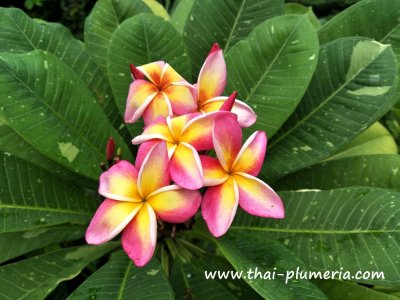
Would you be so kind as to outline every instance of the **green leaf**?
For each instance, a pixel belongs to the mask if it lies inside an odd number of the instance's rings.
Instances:
[[[399,298],[394,296],[379,292],[367,287],[352,283],[344,281],[332,280],[320,280],[314,283],[332,300],[340,300],[344,299],[349,300],[378,300],[398,300]]]
[[[188,19],[189,15],[190,12],[195,2],[195,0],[184,0],[182,1],[178,1],[178,3],[173,11],[171,15],[171,23],[173,24],[180,34],[183,34],[184,28]]]
[[[238,91],[239,97],[252,106],[259,116],[255,128],[266,131],[269,137],[273,135],[293,112],[307,88],[316,66],[318,55],[318,39],[313,27],[305,16],[282,16],[267,21],[260,25],[244,40],[236,45],[228,52],[226,57],[228,77],[227,91]]]
[[[185,41],[189,49],[189,52],[192,63],[193,73],[197,75],[212,45],[217,42],[226,51],[248,35],[257,25],[272,17],[283,14],[283,0],[266,0],[262,1],[256,0],[227,0],[223,1],[207,0],[196,0],[193,6],[188,20],[185,25],[184,32]]]
[[[309,5],[325,7],[330,5],[340,6],[338,7],[343,6],[355,3],[356,2],[362,0],[288,0],[291,2],[297,2],[301,3],[305,5]]]
[[[0,242],[1,246],[0,255],[0,263],[27,253],[31,251],[45,247],[54,244],[62,242],[75,240],[84,236],[85,228],[81,226],[65,226],[61,227],[50,227],[32,230],[13,232],[0,233]]]
[[[285,175],[313,164],[327,157],[336,151],[382,116],[393,104],[395,100],[393,96],[397,79],[396,59],[390,46],[357,38],[342,38],[334,41],[321,47],[319,60],[316,71],[307,91],[295,112],[288,120],[269,145],[268,158],[262,171],[262,175],[271,179]]]
[[[163,60],[167,62],[179,73],[183,76],[190,74],[190,62],[187,54],[185,45],[182,38],[172,24],[157,16],[145,14],[141,14],[125,21],[112,35],[108,59],[108,72],[111,84],[119,110],[123,114],[125,110],[126,102],[130,85],[132,81],[129,64],[141,65],[159,60]],[[128,125],[128,129],[136,135],[140,134],[143,127],[142,123],[137,123],[133,125]]]
[[[5,121],[1,119],[1,114],[0,116],[0,151],[5,153],[10,154],[27,161],[60,177],[65,181],[69,181],[84,187],[96,189],[97,181],[77,176],[76,173],[70,170],[45,156],[32,146],[14,131],[11,127],[7,125]]]
[[[69,185],[59,178],[27,162],[17,158],[9,154],[4,154],[0,152],[0,157],[2,164],[0,170],[0,209],[1,223],[0,232],[4,232],[26,230],[70,222],[77,223],[86,223],[91,217],[99,202],[94,195],[90,195],[83,190],[71,185]]]
[[[154,258],[145,266],[141,268],[135,267],[127,255],[122,251],[113,254],[109,262],[105,264],[102,268],[95,272],[68,297],[69,300],[86,299],[149,299],[174,299],[173,292],[164,274],[158,261]]]
[[[105,74],[107,74],[107,54],[113,32],[117,29],[122,22],[127,19],[140,13],[151,13],[151,9],[141,0],[98,0],[90,13],[90,15],[86,18],[84,32],[84,38],[87,49],[93,58],[102,69]]]
[[[379,42],[392,45],[396,53],[399,48],[400,43],[397,37],[400,32],[400,3],[396,0],[363,0],[338,14],[327,22],[318,30],[318,34],[321,44],[343,37],[357,36],[370,37]]]
[[[163,5],[156,0],[142,0],[151,10],[155,15],[159,16],[168,21],[170,18],[170,17]]]
[[[0,297],[6,299],[43,299],[53,291],[60,282],[71,279],[77,276],[86,265],[115,248],[116,244],[112,243],[100,246],[94,246],[76,247],[57,250],[48,253],[11,264],[6,265],[0,268]]]
[[[207,280],[205,277],[205,271],[197,267],[193,264],[189,262],[185,263],[175,260],[172,271],[171,280],[175,293],[177,299],[238,299],[235,295],[226,288],[217,280]]]
[[[308,19],[315,29],[317,29],[320,27],[320,23],[318,19],[314,13],[312,7],[307,7],[297,3],[288,3],[286,4],[285,5],[285,14],[287,15],[291,14],[300,15],[307,15]]]
[[[391,44],[393,50],[397,58],[398,68],[400,68],[400,2],[396,0],[364,0],[343,11],[327,22],[318,30],[318,34],[321,44],[328,42],[341,37],[356,36],[361,36],[368,37],[384,44]],[[400,85],[398,82],[397,98],[400,99]]]
[[[304,189],[328,189],[344,187],[359,186],[374,186],[382,188],[394,189],[400,191],[400,155],[367,155],[365,156],[349,157],[321,163],[299,171],[285,177],[274,183],[273,187],[281,190]]]
[[[350,276],[355,276],[358,271],[384,272],[384,279],[377,277],[366,280],[342,277],[342,279],[361,282],[369,284],[394,285],[400,283],[400,266],[399,262],[400,244],[400,193],[382,189],[363,187],[354,187],[350,188],[321,191],[308,190],[293,192],[282,192],[280,195],[285,205],[285,219],[277,220],[258,218],[242,213],[238,214],[236,219],[230,230],[233,234],[237,231],[244,232],[247,236],[251,231],[268,244],[270,240],[279,240],[296,254],[311,270],[324,271],[335,271],[350,272]]]
[[[131,159],[130,151],[128,147],[110,123],[105,114],[97,104],[92,95],[73,71],[51,54],[38,50],[27,54],[0,54],[0,115],[15,132],[40,152],[49,158],[61,164],[65,167],[83,176],[97,180],[100,173],[99,163],[105,160],[104,150],[109,137],[113,136],[118,146],[122,148],[122,154],[124,159]]]
[[[363,155],[384,154],[397,154],[398,151],[397,146],[395,141],[388,130],[382,125],[378,121],[371,126],[338,151],[338,152],[328,158],[327,160],[338,159],[353,156]]]
[[[66,28],[59,24],[47,23],[39,23],[31,19],[22,10],[11,8],[0,8],[0,40],[0,52],[24,53],[39,49],[53,54],[71,68],[88,87],[95,97],[97,101],[113,124],[117,129],[122,123],[122,119],[116,108],[107,78],[99,67],[89,55],[85,48],[84,44],[77,40],[73,36]]]
[[[242,272],[242,276],[246,276],[245,281],[262,296],[266,299],[327,299],[322,292],[317,289],[314,285],[305,280],[289,280],[285,283],[285,277],[276,274],[286,274],[287,271],[296,270],[296,268],[305,269],[304,264],[290,251],[283,246],[272,241],[266,241],[260,238],[258,232],[237,232],[228,234],[221,238],[216,240],[219,249],[238,272]],[[254,277],[256,271],[255,267],[257,267],[257,271],[261,273],[261,277]],[[253,274],[247,272],[251,270]]]

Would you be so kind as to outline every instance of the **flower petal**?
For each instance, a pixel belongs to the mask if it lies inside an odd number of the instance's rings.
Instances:
[[[185,86],[179,86],[171,85],[163,89],[163,91],[170,101],[174,115],[183,115],[189,113],[195,112],[197,109],[197,100],[193,92],[191,87]]]
[[[200,155],[200,158],[203,169],[203,175],[204,177],[203,182],[204,186],[211,186],[218,185],[224,182],[228,179],[228,174],[222,167],[218,159],[208,156],[204,155]]]
[[[169,169],[172,180],[178,185],[184,188],[192,190],[198,189],[203,186],[203,172],[201,162],[198,154],[196,150],[191,145],[184,143],[180,143],[177,147],[171,159]]]
[[[133,123],[137,121],[143,113],[148,106],[153,100],[157,94],[158,90],[155,85],[145,80],[138,79],[133,81],[130,86],[129,92],[127,100],[125,113],[124,118],[125,122],[129,123]]]
[[[145,127],[145,128],[142,134],[136,137],[131,141],[135,145],[154,139],[158,139],[168,141],[174,141],[174,139],[167,124],[166,119],[163,117],[159,117],[151,123]]]
[[[239,189],[239,203],[240,207],[250,214],[262,217],[275,218],[284,218],[284,206],[279,196],[265,183],[259,179],[250,175],[243,173],[235,173],[234,177]]]
[[[162,187],[169,185],[170,180],[168,170],[169,161],[166,143],[163,141],[159,141],[150,151],[143,161],[138,176],[138,183],[137,183],[139,191],[143,198],[147,197],[148,195]]]
[[[238,116],[238,121],[241,126],[245,128],[252,126],[256,121],[257,117],[254,111],[245,103],[241,101],[236,99],[233,105],[231,112]],[[217,111],[221,108],[224,103],[229,97],[215,97],[205,102],[202,107],[202,112],[210,112]]]
[[[235,180],[231,177],[226,181],[219,185],[208,188],[204,195],[201,206],[202,210],[202,215],[211,233],[216,237],[221,236],[227,232],[235,216],[238,204],[239,192]]]
[[[120,233],[133,218],[142,206],[142,202],[128,202],[118,201],[107,199],[102,202],[91,221],[86,232],[86,240],[88,244],[101,244],[110,240]]]
[[[107,171],[101,174],[100,179],[100,183],[98,192],[103,196],[114,200],[127,201],[132,201],[134,202],[141,201],[141,197],[138,191],[137,184],[138,173],[136,169],[132,164],[127,161],[122,160]]]
[[[251,175],[256,176],[260,173],[264,159],[266,151],[267,143],[267,138],[265,132],[261,131],[256,131],[250,136],[242,147],[233,165],[232,171],[246,173]]]
[[[153,256],[157,239],[157,225],[156,216],[153,209],[148,203],[144,203],[140,210],[135,217],[126,227],[122,235],[122,245],[124,250],[133,261],[136,266],[140,267],[147,264]]]
[[[224,111],[218,111],[197,116],[189,121],[182,130],[182,133],[180,137],[180,141],[185,142],[193,146],[196,150],[200,151],[205,150],[209,150],[213,148],[212,132],[213,130],[214,122],[216,118],[225,116],[232,115],[232,113]]]
[[[157,61],[155,62],[154,62],[137,67],[151,82],[157,86],[160,86],[161,82],[161,80],[162,72],[166,64],[164,61]]]
[[[175,223],[180,223],[184,222],[195,215],[200,205],[202,197],[198,191],[184,189],[176,185],[172,185],[160,189],[148,197],[147,201],[153,208],[158,218],[166,222]]]
[[[138,171],[141,167],[144,160],[154,146],[162,140],[156,139],[154,139],[149,141],[144,142],[141,144],[140,145],[138,149],[137,154],[135,161],[135,166]]]
[[[188,84],[186,80],[167,63],[165,63],[164,68],[163,66],[161,77],[161,81],[160,86],[164,88],[165,87],[171,84],[176,83],[186,83]]]
[[[159,92],[150,103],[144,111],[142,116],[144,121],[145,125],[149,125],[150,124],[159,117],[161,116],[165,118],[172,115],[173,114],[171,104],[168,98],[161,92]]]
[[[192,113],[172,118],[168,117],[166,120],[168,124],[170,131],[175,139],[179,140],[182,133],[183,129],[188,122],[196,117],[203,115],[199,112],[195,112],[197,113]]]
[[[213,144],[218,158],[222,166],[226,171],[230,171],[237,156],[239,152],[241,147],[242,135],[242,131],[240,126],[236,119],[236,115],[229,113],[229,115],[227,116],[217,118],[215,121],[213,133]]]
[[[219,96],[223,93],[226,83],[226,66],[222,50],[218,49],[208,55],[200,71],[198,79],[198,94],[199,92],[198,100],[201,105],[205,101],[209,99],[214,97]]]

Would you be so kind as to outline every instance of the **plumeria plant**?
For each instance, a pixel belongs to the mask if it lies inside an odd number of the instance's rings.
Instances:
[[[135,166],[127,161],[117,161],[115,165],[101,175],[100,179],[99,194],[106,198],[97,211],[86,232],[86,241],[90,244],[101,244],[108,241],[123,231],[122,244],[125,251],[137,266],[142,267],[152,258],[155,249],[157,237],[157,218],[162,221],[176,223],[186,222],[195,215],[201,203],[203,217],[210,231],[217,238],[226,233],[234,218],[238,204],[249,213],[261,217],[284,218],[284,209],[281,199],[267,184],[255,177],[260,173],[266,150],[267,138],[264,131],[256,131],[241,148],[242,138],[241,126],[250,126],[257,120],[252,109],[241,101],[236,102],[236,92],[229,97],[220,97],[225,88],[226,80],[226,67],[222,50],[215,43],[200,71],[198,83],[193,86],[186,81],[166,62],[153,62],[137,68],[131,64],[131,70],[133,79],[128,96],[125,115],[125,122],[134,122],[143,114],[145,126],[144,132],[133,139],[132,144],[140,144]],[[205,155],[200,156],[198,151],[214,150],[218,159]],[[199,191],[203,186],[210,186],[205,192],[203,200]],[[174,181],[175,185],[170,185],[170,179]]]
[[[86,20],[83,41],[78,40],[62,25],[31,18],[18,8],[0,8],[0,228],[0,299],[10,299],[397,299],[400,289],[400,159],[398,153],[399,119],[400,0],[290,0],[170,0],[164,6],[155,0],[98,0]]]

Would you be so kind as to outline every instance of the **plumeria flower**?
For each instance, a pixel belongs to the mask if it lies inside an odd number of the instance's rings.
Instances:
[[[228,97],[221,96],[225,88],[226,82],[226,66],[222,49],[219,48],[218,44],[214,44],[199,73],[197,85],[199,111],[204,112],[211,112],[219,110]],[[256,119],[256,115],[252,109],[244,102],[236,100],[232,110],[238,117],[238,121],[242,127],[249,127],[255,123]]]
[[[175,115],[181,115],[197,111],[197,102],[194,87],[184,79],[168,64],[162,61],[158,61],[138,67],[131,65],[131,71],[134,81],[130,86],[125,113],[125,122],[130,123],[135,123],[142,115],[146,126],[160,116],[166,117]],[[145,80],[144,77],[145,76],[149,81]]]
[[[208,150],[213,149],[212,132],[214,121],[217,117],[232,114],[229,112],[222,111],[205,114],[194,113],[172,118],[168,117],[165,119],[161,117],[146,127],[143,133],[132,140],[132,144],[140,144],[135,166],[140,167],[144,157],[153,146],[161,141],[165,141],[167,145],[170,159],[169,171],[172,179],[176,184],[182,187],[194,190],[203,187],[203,170],[199,156],[198,151]]]
[[[280,197],[266,183],[255,177],[260,173],[266,150],[267,139],[264,131],[258,131],[251,135],[241,148],[242,136],[241,128],[234,114],[230,114],[230,116],[224,116],[215,120],[213,132],[213,140],[217,159],[212,157],[204,155],[200,156],[204,171],[204,186],[210,186],[203,196],[202,207],[202,214],[211,232],[216,238],[226,233],[232,222],[236,212],[238,205],[247,212],[253,215],[264,217],[279,218],[284,218],[284,208]]]
[[[165,142],[161,142],[152,148],[144,159],[139,171],[127,161],[121,161],[102,174],[100,180],[99,193],[106,198],[96,212],[86,232],[86,241],[90,244],[101,244],[110,240],[122,231],[122,244],[125,251],[137,266],[144,266],[153,256],[157,238],[157,219],[172,223],[180,223],[184,222],[193,216],[200,206],[201,196],[198,191],[187,190],[175,185],[170,185],[170,179],[168,173],[168,154]]]

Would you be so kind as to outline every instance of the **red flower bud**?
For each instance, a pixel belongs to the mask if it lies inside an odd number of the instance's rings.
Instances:
[[[235,91],[228,97],[219,110],[222,111],[231,111],[232,108],[235,102],[237,94],[237,92]]]
[[[115,142],[113,138],[114,137],[110,137],[107,144],[106,149],[106,157],[107,161],[111,161],[113,159],[115,152]]]
[[[134,64],[130,64],[130,68],[132,77],[135,79],[144,79],[144,75],[139,69],[138,70]]]

